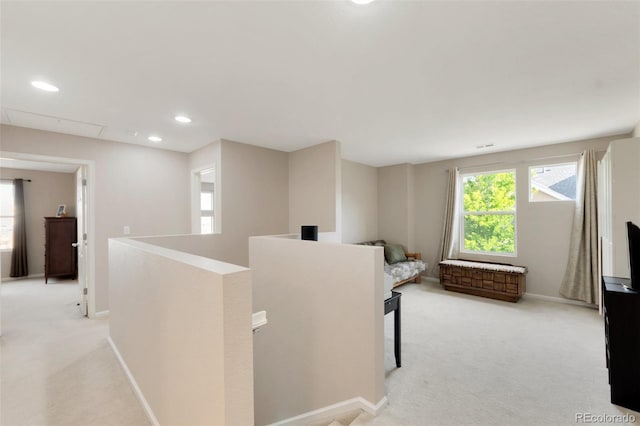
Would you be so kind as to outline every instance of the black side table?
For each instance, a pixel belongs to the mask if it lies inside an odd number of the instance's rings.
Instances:
[[[397,368],[401,367],[401,299],[402,294],[398,292],[392,291],[392,296],[384,301],[384,311],[385,315],[393,311],[394,313],[394,349]]]

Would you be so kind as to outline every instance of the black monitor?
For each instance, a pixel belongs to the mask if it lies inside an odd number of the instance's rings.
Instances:
[[[629,253],[631,286],[635,291],[640,291],[640,228],[636,225],[629,221],[626,222],[627,226]]]

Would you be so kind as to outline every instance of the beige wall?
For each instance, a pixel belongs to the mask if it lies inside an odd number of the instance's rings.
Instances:
[[[225,248],[228,252],[227,258],[235,264],[248,266],[248,236],[282,234],[287,232],[289,216],[288,212],[289,200],[288,190],[289,178],[287,153],[255,146],[223,140],[221,141],[220,178],[218,188],[221,199],[221,232],[225,242]]]
[[[378,185],[377,168],[342,159],[342,243],[355,243],[377,239],[378,235]]]
[[[422,253],[423,259],[429,263],[431,276],[435,274],[442,229],[447,179],[446,170],[452,167],[460,167],[462,172],[470,171],[494,170],[516,168],[517,192],[517,257],[460,255],[465,258],[510,263],[527,266],[529,270],[527,277],[527,292],[559,298],[559,289],[567,264],[570,236],[575,207],[574,202],[528,203],[528,167],[532,165],[550,164],[578,158],[579,153],[589,147],[601,152],[605,151],[610,141],[620,137],[602,138],[464,158],[424,164],[415,166],[415,186],[416,190],[415,205],[416,249]]]
[[[113,346],[130,372],[158,424],[171,425],[253,425],[253,342],[251,318],[252,296],[250,273],[247,269],[209,259],[190,255],[129,239],[112,239],[109,243],[110,338]]]
[[[414,166],[407,164],[396,165],[378,168],[378,238],[383,239],[390,243],[401,244],[409,251],[414,251],[415,243],[414,202],[415,203]]]
[[[189,154],[189,163],[191,171],[198,171],[217,165],[220,157],[220,149],[221,145],[220,141],[216,141],[196,150]]]
[[[68,216],[75,216],[76,208],[75,183],[75,175],[71,173],[63,173],[4,168],[0,169],[0,177],[4,179],[12,179],[16,178],[31,179],[31,182],[24,182],[25,208],[29,275],[44,275],[44,246],[45,242],[44,221],[44,216],[56,216],[58,204],[66,204]],[[2,278],[10,277],[11,251],[3,251],[1,255],[2,263]]]
[[[633,137],[640,137],[640,121],[636,126],[632,134]]]
[[[91,160],[95,161],[95,244],[96,254],[95,297],[96,311],[108,310],[108,263],[107,242],[110,237],[123,236],[123,226],[129,226],[133,235],[174,234],[188,233],[190,229],[189,204],[189,159],[187,154],[89,138],[2,125],[0,131],[3,152],[12,152],[77,159]]]
[[[257,237],[250,239],[250,264],[253,280],[253,311],[267,310],[268,323],[254,337],[254,376],[255,424],[262,425],[283,420],[355,398],[363,398],[372,408],[384,398],[384,363],[383,262],[383,248],[307,241],[287,238]]]
[[[342,218],[341,207],[341,160],[340,143],[332,141],[289,153],[289,233],[300,233],[300,225],[318,225],[319,232],[336,232],[340,234],[340,223]]]

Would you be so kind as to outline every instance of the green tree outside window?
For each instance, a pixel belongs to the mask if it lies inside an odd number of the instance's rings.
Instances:
[[[503,172],[469,175],[463,176],[463,250],[489,253],[510,254],[515,254],[515,236],[516,192],[515,171],[507,171]]]

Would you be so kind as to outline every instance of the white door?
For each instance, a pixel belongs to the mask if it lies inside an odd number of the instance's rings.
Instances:
[[[80,293],[80,305],[81,311],[84,316],[88,316],[88,297],[87,292],[88,280],[87,255],[88,257],[87,242],[87,182],[86,178],[87,174],[87,166],[81,166],[76,173],[76,194],[77,238],[78,266],[78,278]]]

